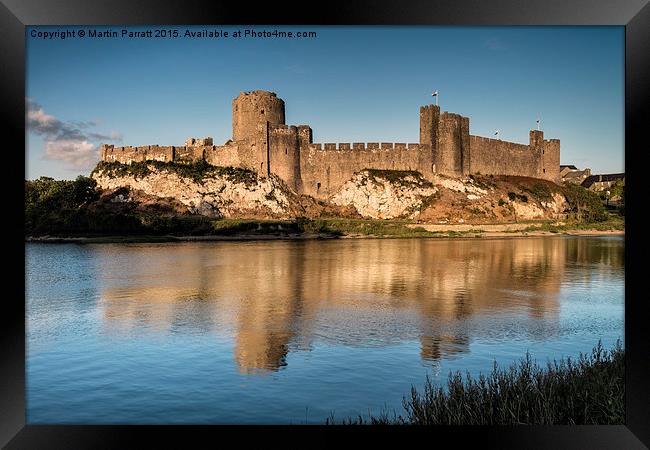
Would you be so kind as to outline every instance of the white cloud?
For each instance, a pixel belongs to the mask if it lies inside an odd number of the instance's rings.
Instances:
[[[69,169],[89,169],[96,164],[99,158],[99,142],[122,141],[121,134],[114,132],[108,134],[92,131],[88,132],[82,131],[97,125],[95,121],[79,122],[64,122],[45,112],[41,105],[28,98],[26,98],[27,105],[26,124],[28,132],[43,136],[45,141],[44,159],[62,161]]]
[[[28,100],[27,117],[27,126],[28,130],[40,135],[56,134],[62,129],[63,125],[61,122],[54,117],[45,113],[43,109],[39,105]]]
[[[82,169],[90,169],[96,164],[99,158],[99,150],[98,146],[86,140],[61,139],[63,140],[54,140],[45,142],[45,153],[44,158],[50,160],[58,160],[67,164],[69,168]]]

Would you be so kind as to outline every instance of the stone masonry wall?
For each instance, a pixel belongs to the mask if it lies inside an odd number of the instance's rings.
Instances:
[[[244,148],[234,143],[231,143],[220,146],[211,146],[205,150],[205,158],[208,163],[216,166],[233,167],[247,167],[246,160],[239,152]]]
[[[301,177],[300,156],[300,142],[297,127],[284,125],[269,125],[269,163],[271,172],[277,175],[285,181],[295,192],[300,192],[302,183]]]
[[[558,184],[561,183],[561,179],[559,167],[560,167],[560,141],[557,139],[553,139],[549,140],[543,140],[543,147],[542,164],[543,172],[540,176]]]
[[[470,145],[470,173],[475,174],[479,173],[486,175],[509,175],[518,176],[539,177],[541,162],[541,151],[528,145],[470,135],[469,139]]]
[[[124,164],[128,164],[132,162],[141,162],[147,160],[154,160],[166,162],[174,161],[176,148],[175,146],[163,146],[153,145],[136,147],[132,146],[125,146],[117,147],[113,145],[104,144],[100,147],[101,153],[101,160],[109,162],[119,162]]]
[[[420,106],[420,143],[425,144],[436,145],[438,138],[438,128],[440,112],[439,106],[434,105]]]
[[[329,143],[323,144],[317,143],[301,148],[300,161],[300,168],[302,179],[302,190],[304,194],[320,198],[328,197],[334,193],[357,172],[366,169],[395,170],[409,170],[420,171],[426,178],[432,174],[431,146],[424,144],[386,143]]]
[[[271,124],[285,124],[285,105],[283,100],[277,97],[275,93],[264,91],[255,91],[251,92],[242,92],[238,97],[233,100],[232,109],[233,141],[238,141],[251,138],[255,133],[257,125],[267,122]]]
[[[463,175],[464,158],[468,152],[469,123],[469,119],[458,114],[444,112],[439,116],[437,148],[434,152],[434,162],[436,166],[436,172],[448,175],[457,176]]]
[[[101,160],[109,162],[119,162],[125,164],[135,162],[152,161],[152,160],[165,162],[178,161],[192,162],[204,159],[210,164],[217,166],[231,167],[243,167],[254,169],[254,157],[251,153],[250,146],[245,143],[240,144],[232,143],[220,146],[159,146],[155,145],[135,147],[130,146],[120,147],[105,144],[101,146]]]

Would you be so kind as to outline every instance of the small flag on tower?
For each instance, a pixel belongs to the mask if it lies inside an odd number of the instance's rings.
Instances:
[[[431,94],[434,98],[435,96],[436,102],[436,107],[438,104],[438,100],[439,94],[438,96],[438,92],[437,90],[435,91]]]

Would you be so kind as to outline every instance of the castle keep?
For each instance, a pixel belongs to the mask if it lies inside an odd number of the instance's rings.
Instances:
[[[455,176],[466,176],[472,174],[526,176],[560,182],[560,143],[558,139],[544,140],[542,131],[531,130],[528,145],[469,135],[469,118],[454,113],[442,112],[437,105],[420,106],[420,143],[313,143],[310,125],[285,125],[285,102],[271,92],[257,90],[252,92],[242,92],[232,103],[232,139],[221,145],[213,145],[212,138],[188,139],[183,146],[164,146],[120,147],[104,144],[100,147],[102,161],[128,163],[150,160],[167,161],[194,161],[202,159],[212,165],[240,167],[252,169],[262,176],[277,175],[298,193],[323,198],[330,196],[357,172],[366,169],[412,170],[420,172],[427,179],[436,174]]]

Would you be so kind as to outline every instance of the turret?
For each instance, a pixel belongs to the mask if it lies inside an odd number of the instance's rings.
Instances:
[[[529,145],[533,148],[541,148],[543,145],[544,140],[544,136],[543,131],[539,130],[530,130],[529,137]]]
[[[257,90],[252,92],[241,92],[239,96],[233,100],[232,108],[233,140],[238,141],[249,139],[254,139],[259,124],[263,124],[267,122],[271,125],[278,125],[285,124],[285,105],[283,100],[277,97],[275,93],[261,90]]]
[[[440,109],[437,105],[420,106],[420,144],[431,144],[434,148],[437,143],[437,137]]]

